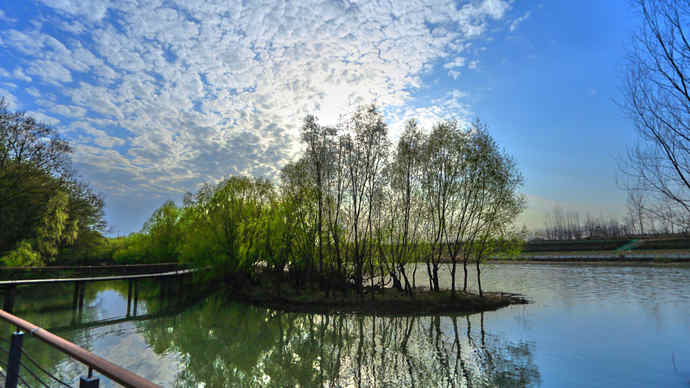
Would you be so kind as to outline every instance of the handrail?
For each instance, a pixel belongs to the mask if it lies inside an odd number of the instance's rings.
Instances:
[[[34,271],[69,270],[92,269],[120,269],[137,268],[156,267],[173,266],[173,265],[182,267],[181,263],[171,262],[164,263],[136,264],[99,265],[75,266],[0,266],[0,271],[15,271],[19,270],[26,271]]]
[[[5,281],[0,281],[0,286],[12,286],[33,284],[46,283],[84,282],[113,280],[136,279],[147,278],[168,277],[186,274],[196,272],[196,269],[186,269],[184,270],[170,271],[166,272],[130,275],[118,275],[94,277],[68,278],[40,279],[11,280]]]
[[[126,387],[139,388],[162,388],[159,386],[130,371],[112,363],[82,348],[77,345],[31,323],[0,309],[0,318],[25,331],[41,340],[51,346],[76,359],[122,385]]]

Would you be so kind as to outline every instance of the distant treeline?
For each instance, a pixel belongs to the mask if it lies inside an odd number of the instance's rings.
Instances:
[[[628,214],[622,218],[600,216],[596,218],[587,213],[584,217],[575,211],[567,211],[557,207],[549,214],[545,215],[543,228],[532,233],[532,237],[550,240],[605,239],[625,239],[637,237],[654,237],[671,236],[679,234],[690,235],[690,222],[670,208],[666,209],[657,204],[653,207],[646,204],[640,194],[629,196],[627,202]]]
[[[524,199],[517,191],[522,182],[513,160],[499,148],[480,122],[463,129],[457,122],[441,122],[425,133],[413,119],[408,123],[396,146],[392,146],[383,117],[374,106],[360,108],[334,128],[321,125],[310,115],[303,122],[301,136],[306,149],[299,159],[283,167],[280,184],[250,177],[231,177],[216,185],[206,185],[194,194],[188,193],[181,208],[169,201],[156,211],[141,232],[117,240],[113,256],[116,262],[153,262],[178,258],[183,263],[212,268],[211,276],[222,278],[243,276],[251,280],[257,270],[269,270],[283,275],[297,287],[315,286],[325,289],[352,286],[359,292],[388,284],[412,294],[415,284],[406,264],[420,262],[429,275],[431,289],[440,290],[438,279],[439,266],[442,261],[451,261],[452,285],[455,293],[456,265],[462,263],[465,270],[464,290],[467,286],[467,264],[480,262],[489,255],[516,249],[519,244],[511,223],[524,207]]]
[[[690,237],[684,236],[674,236],[664,235],[662,236],[639,236],[627,238],[610,240],[531,240],[525,243],[523,249],[524,252],[538,252],[577,251],[592,251],[615,250],[624,247],[631,250],[683,249],[690,249]]]

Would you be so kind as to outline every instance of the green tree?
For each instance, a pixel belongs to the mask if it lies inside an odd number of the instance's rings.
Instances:
[[[69,155],[72,150],[68,143],[52,128],[37,122],[25,113],[9,111],[5,101],[0,99],[0,219],[4,222],[0,232],[0,256],[6,255],[16,248],[21,250],[11,255],[10,263],[20,264],[18,258],[31,256],[27,263],[44,264],[54,260],[63,248],[74,244],[84,232],[103,230],[103,200],[91,191],[89,187],[75,178]],[[41,260],[32,255],[26,256],[29,248],[38,254]]]

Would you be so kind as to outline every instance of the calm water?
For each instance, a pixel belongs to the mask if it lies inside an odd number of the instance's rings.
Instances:
[[[391,318],[366,316],[290,314],[229,302],[221,292],[192,301],[173,299],[160,301],[156,283],[142,283],[136,320],[116,321],[125,317],[127,288],[125,281],[87,285],[86,304],[82,316],[71,310],[71,287],[39,287],[20,289],[15,313],[163,386],[195,387],[260,386],[394,387],[401,386],[553,386],[690,387],[690,268],[650,267],[626,267],[502,264],[486,269],[483,281],[486,289],[517,292],[527,295],[534,303],[468,316],[401,317]],[[86,369],[32,338],[25,338],[25,349],[35,360],[70,383]],[[2,324],[0,346],[5,350],[10,328]],[[421,267],[417,279],[418,284],[426,283]]]

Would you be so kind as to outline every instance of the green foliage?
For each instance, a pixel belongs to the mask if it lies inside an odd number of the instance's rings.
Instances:
[[[76,238],[78,220],[72,220],[68,226],[69,216],[67,212],[67,207],[69,199],[66,193],[59,191],[46,204],[45,212],[36,229],[36,238],[35,238],[37,250],[48,260],[50,260],[57,255],[59,246],[62,242],[73,243]]]
[[[26,253],[28,244],[32,247],[31,262],[39,266],[55,261],[62,250],[77,243],[81,235],[104,228],[102,199],[74,177],[69,156],[71,149],[69,145],[54,129],[37,122],[29,116],[20,112],[10,112],[4,100],[0,99],[0,199],[0,219],[2,223],[0,230],[0,256],[5,262],[12,261],[8,256],[18,257],[20,251]],[[37,260],[34,254],[40,255]]]
[[[98,230],[87,230],[80,233],[78,239],[70,246],[63,247],[53,261],[62,265],[94,265],[113,262],[113,253],[116,239],[111,239],[105,238]]]
[[[9,266],[37,266],[45,264],[40,254],[34,250],[30,242],[26,240],[21,240],[16,248],[4,257],[2,259],[3,263]]]
[[[168,201],[157,210],[154,213],[144,226],[142,233],[144,233],[147,239],[146,260],[149,262],[166,262],[175,261],[177,257],[178,245],[182,234],[180,228],[179,221],[181,212],[172,201]]]
[[[214,189],[206,187],[198,193],[195,201],[186,207],[182,222],[184,233],[180,250],[180,261],[201,267],[211,266],[215,275],[220,276],[240,271],[251,272],[257,263],[263,259],[258,237],[261,232],[261,216],[270,209],[271,199],[274,195],[273,187],[269,182],[242,177],[231,177],[220,184]]]
[[[112,259],[119,264],[129,264],[144,263],[148,260],[146,255],[147,251],[147,236],[141,233],[132,233],[126,237],[122,237],[115,239],[111,239],[110,243],[113,247]]]

